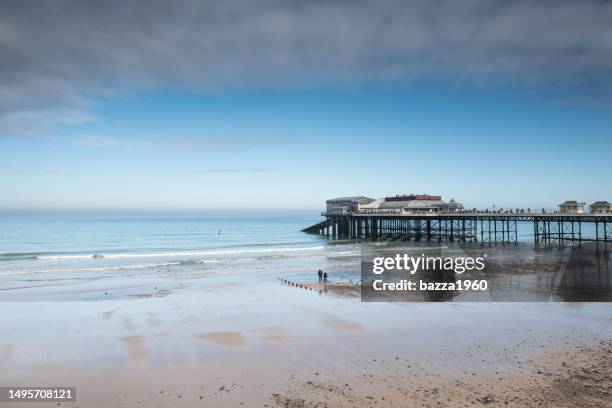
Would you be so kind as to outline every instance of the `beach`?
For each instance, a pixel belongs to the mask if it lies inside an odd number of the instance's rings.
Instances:
[[[338,407],[471,407],[476,406],[543,407],[610,407],[612,384],[612,307],[611,303],[513,302],[363,302],[347,282],[355,276],[360,252],[351,243],[331,245],[317,237],[305,237],[295,232],[296,241],[264,247],[257,246],[222,248],[179,249],[123,252],[99,250],[100,257],[64,258],[75,254],[55,254],[55,260],[17,260],[30,268],[28,274],[6,267],[0,281],[0,311],[11,318],[0,321],[0,384],[7,386],[76,386],[77,402],[60,402],[58,406],[77,407]],[[143,258],[169,258],[166,263],[178,262],[176,256],[178,252],[184,263],[142,268]],[[331,282],[327,288],[317,282],[316,271],[320,267],[329,272]],[[37,263],[54,272],[36,272]],[[21,402],[0,404],[9,407],[27,406]],[[282,221],[292,227],[304,220]]]
[[[610,400],[612,309],[609,304],[509,304],[505,303],[471,304],[363,304],[359,300],[292,287],[255,278],[238,281],[230,277],[193,280],[160,279],[151,287],[139,286],[128,288],[125,282],[107,283],[96,301],[2,301],[2,310],[8,315],[20,317],[2,323],[2,384],[77,386],[77,402],[62,406],[162,406],[417,406],[606,406]],[[571,396],[573,387],[591,387],[592,393]]]

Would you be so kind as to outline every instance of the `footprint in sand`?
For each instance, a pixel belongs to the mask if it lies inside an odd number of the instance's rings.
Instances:
[[[150,357],[151,353],[149,349],[143,336],[126,336],[118,338],[123,344],[128,354],[128,358],[132,361],[137,362],[141,362],[146,360]]]
[[[237,331],[222,331],[220,332],[210,332],[201,334],[194,336],[197,338],[214,344],[220,346],[236,349],[240,349],[245,347],[248,343],[247,339],[243,336],[241,332]]]

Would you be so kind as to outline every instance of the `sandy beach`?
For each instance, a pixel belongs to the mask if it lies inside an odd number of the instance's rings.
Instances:
[[[443,407],[503,406],[518,407],[612,407],[612,305],[602,303],[361,303],[359,297],[341,285],[329,285],[326,291],[316,282],[284,283],[299,278],[272,271],[262,274],[214,275],[198,278],[167,275],[144,279],[126,277],[1,291],[0,305],[4,315],[20,317],[1,321],[0,378],[3,385],[77,386],[77,402],[60,404],[71,407],[227,407],[231,406],[292,407]],[[1,406],[25,406],[18,402]]]

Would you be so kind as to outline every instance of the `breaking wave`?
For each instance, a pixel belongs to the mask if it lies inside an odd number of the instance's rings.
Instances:
[[[74,254],[56,253],[6,253],[0,254],[0,260],[17,260],[32,259],[51,260],[106,259],[139,258],[180,257],[203,256],[216,256],[229,255],[252,254],[278,253],[304,251],[321,251],[326,246],[312,246],[310,247],[280,247],[258,248],[227,249],[221,250],[174,251],[163,252],[123,253],[78,253]]]

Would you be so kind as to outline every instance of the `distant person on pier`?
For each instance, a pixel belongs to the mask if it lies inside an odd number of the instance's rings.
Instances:
[[[328,282],[328,274],[325,272],[323,275],[323,282],[326,283]]]
[[[320,268],[318,271],[318,276],[319,282],[320,284],[323,280],[323,272]]]

